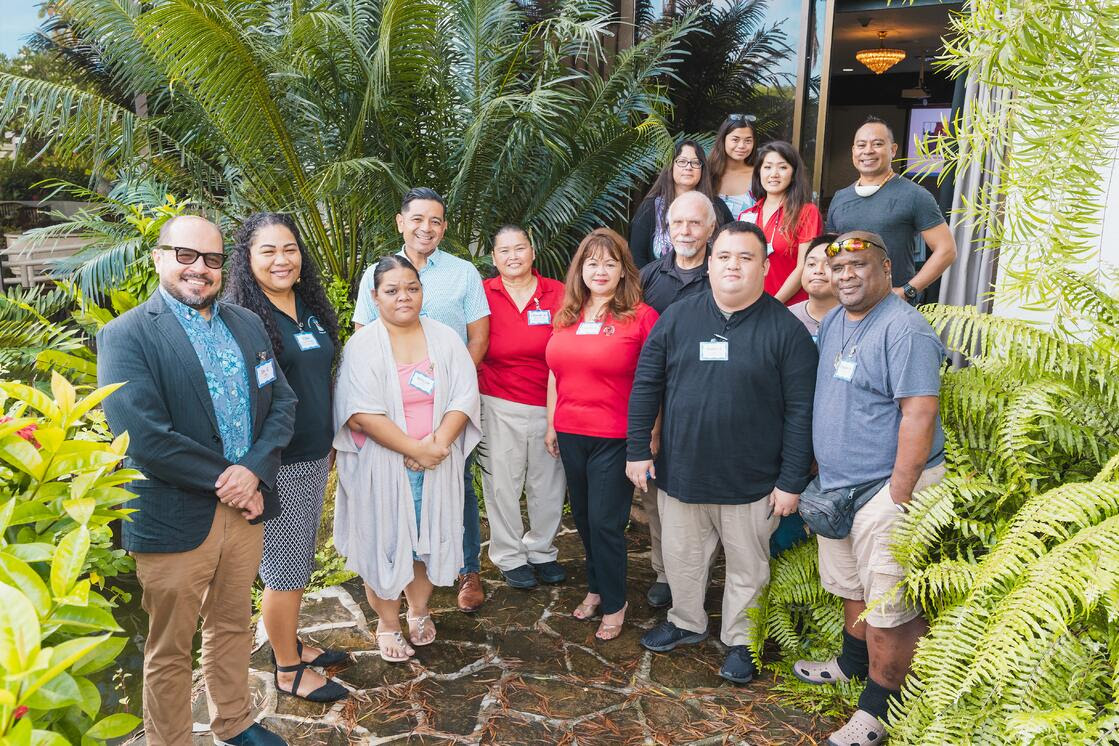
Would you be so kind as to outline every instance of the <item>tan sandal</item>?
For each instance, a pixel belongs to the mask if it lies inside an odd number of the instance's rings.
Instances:
[[[858,709],[844,726],[831,734],[826,743],[830,746],[872,746],[884,742],[887,733],[885,725],[878,718],[866,711]]]
[[[382,659],[388,662],[404,662],[410,659],[415,653],[414,649],[410,646],[400,630],[394,630],[396,631],[376,632],[378,647]],[[382,637],[388,637],[392,638],[392,642],[405,652],[402,657],[388,655],[386,644],[382,642]]]
[[[579,604],[572,613],[573,617],[579,620],[586,620],[590,619],[596,615],[599,603],[588,603],[584,602]]]
[[[628,607],[628,602],[618,611],[623,613],[623,617],[622,621],[616,624],[610,624],[602,620],[597,631],[596,629],[595,637],[601,641],[609,641],[617,638],[620,634],[625,621],[624,614]]]
[[[436,640],[437,632],[429,613],[418,617],[405,616],[409,626],[409,639],[412,645],[419,647],[432,644]],[[424,639],[426,635],[426,628],[430,627],[430,638]],[[417,628],[416,632],[413,632],[413,623]]]

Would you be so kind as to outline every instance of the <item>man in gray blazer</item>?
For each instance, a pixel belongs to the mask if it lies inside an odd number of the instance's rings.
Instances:
[[[128,506],[138,510],[123,524],[123,545],[134,557],[150,627],[145,648],[143,700],[146,742],[151,746],[192,745],[192,638],[202,615],[202,666],[215,743],[236,745],[285,744],[281,738],[253,722],[248,684],[248,666],[251,649],[251,588],[261,558],[264,519],[280,512],[274,486],[282,451],[292,436],[296,398],[283,377],[262,322],[250,311],[217,301],[225,256],[219,228],[201,217],[181,215],[164,224],[153,259],[161,285],[148,301],[105,326],[97,336],[99,385],[128,382],[103,403],[113,433],[129,433],[129,463],[147,478],[129,486],[139,497]]]

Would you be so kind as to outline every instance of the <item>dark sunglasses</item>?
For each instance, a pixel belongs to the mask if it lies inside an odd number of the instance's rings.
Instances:
[[[754,123],[758,119],[754,115],[742,113],[733,113],[727,116],[727,123],[739,122]]]
[[[208,253],[200,252],[190,248],[169,246],[158,246],[158,250],[170,251],[174,251],[176,259],[179,263],[187,266],[193,265],[201,256],[206,267],[213,269],[220,269],[225,263],[227,256],[223,253],[218,253],[214,252]]]
[[[885,247],[866,239],[854,237],[833,242],[826,247],[825,252],[828,257],[834,257],[841,251],[857,252],[865,250],[873,246],[885,252]]]

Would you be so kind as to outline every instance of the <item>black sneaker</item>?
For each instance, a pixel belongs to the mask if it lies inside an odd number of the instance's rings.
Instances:
[[[654,652],[665,652],[673,649],[680,645],[700,643],[709,637],[707,631],[695,632],[679,628],[671,622],[666,620],[643,635],[640,642],[643,647]]]
[[[253,723],[249,728],[237,735],[225,740],[221,740],[214,736],[214,743],[218,746],[287,746],[287,742],[276,734],[266,729],[258,723]]]
[[[740,645],[730,647],[728,654],[719,672],[720,677],[737,684],[745,684],[750,682],[757,673],[757,667],[747,646]]]
[[[537,587],[537,580],[532,568],[528,565],[523,565],[508,571],[502,570],[501,573],[507,584],[511,587],[518,589],[529,589]]]
[[[536,576],[539,581],[548,584],[557,584],[566,580],[566,572],[562,566],[556,561],[550,561],[542,563],[530,563],[531,567],[535,570]]]
[[[646,595],[647,601],[650,606],[654,608],[662,608],[669,607],[672,602],[671,590],[668,584],[663,582],[656,582],[649,587]]]

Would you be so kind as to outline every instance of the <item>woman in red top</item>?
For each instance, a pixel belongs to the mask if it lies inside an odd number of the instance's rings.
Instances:
[[[787,305],[799,303],[808,297],[801,287],[801,276],[809,244],[813,238],[823,232],[823,223],[819,210],[811,200],[811,190],[805,167],[796,149],[788,142],[774,141],[763,146],[758,152],[758,165],[753,174],[753,194],[766,196],[739,215],[739,220],[755,223],[761,227],[768,241],[770,266],[764,282],[765,291]]]
[[[483,441],[481,451],[483,492],[490,531],[489,557],[512,588],[534,588],[538,582],[561,583],[567,574],[556,561],[558,552],[552,543],[560,523],[566,486],[562,464],[544,446],[548,423],[546,406],[548,371],[544,353],[553,329],[553,319],[563,302],[564,288],[562,282],[542,276],[533,269],[534,250],[524,229],[509,224],[500,229],[494,239],[493,257],[498,276],[482,282],[490,310],[489,345],[478,371],[481,396]],[[524,532],[520,498],[524,491],[530,528]]]
[[[585,550],[589,593],[572,614],[579,619],[591,618],[600,608],[603,616],[595,637],[603,641],[617,638],[625,618],[626,554],[625,533],[634,489],[625,476],[627,407],[640,350],[659,315],[642,301],[640,277],[623,237],[604,227],[592,231],[579,246],[566,276],[564,301],[545,355],[551,372],[548,384],[548,450],[562,459],[573,517]]]

